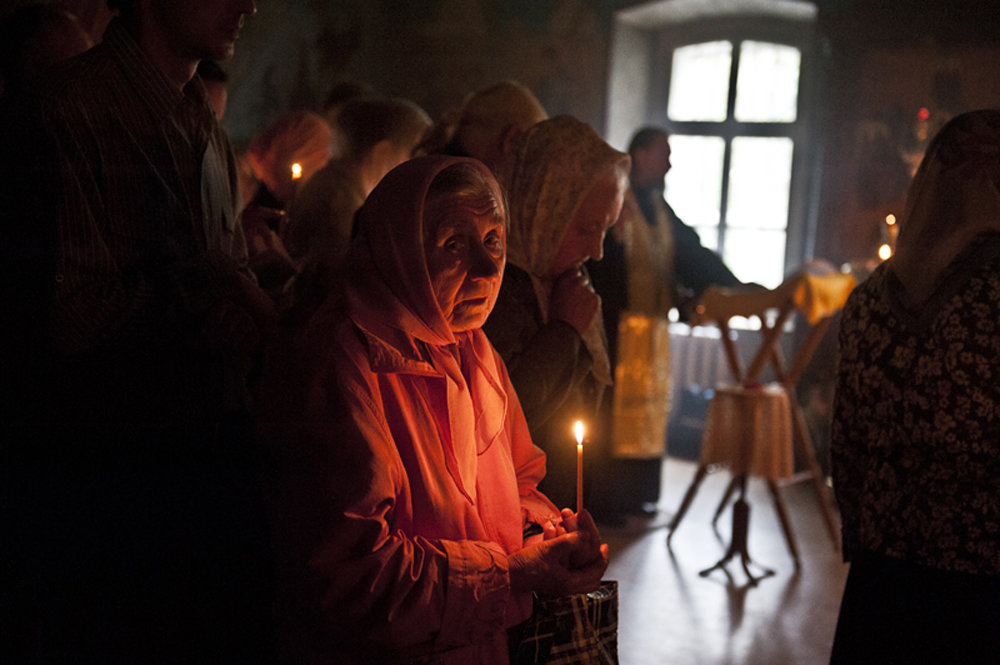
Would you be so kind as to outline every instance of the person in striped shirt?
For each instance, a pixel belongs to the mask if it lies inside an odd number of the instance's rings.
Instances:
[[[255,453],[249,442],[250,378],[258,352],[275,325],[273,308],[247,267],[246,247],[237,212],[237,172],[231,147],[213,112],[196,69],[200,60],[231,57],[243,20],[257,11],[253,0],[111,0],[116,13],[100,45],[64,63],[3,111],[0,165],[4,283],[10,296],[3,325],[3,438],[2,516],[4,573],[2,611],[4,662],[267,662],[273,659],[269,610],[271,558]]]

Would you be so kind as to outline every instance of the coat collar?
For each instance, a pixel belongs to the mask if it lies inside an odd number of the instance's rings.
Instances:
[[[377,322],[365,322],[353,321],[365,339],[371,370],[377,373],[400,373],[441,377],[444,373],[432,365],[422,351],[422,343],[418,340]]]

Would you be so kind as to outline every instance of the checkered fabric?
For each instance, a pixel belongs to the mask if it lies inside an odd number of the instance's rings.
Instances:
[[[605,580],[595,592],[552,598],[535,598],[533,617],[521,627],[520,641],[512,652],[511,661],[513,665],[618,665],[617,638],[618,612],[618,598],[617,581]]]

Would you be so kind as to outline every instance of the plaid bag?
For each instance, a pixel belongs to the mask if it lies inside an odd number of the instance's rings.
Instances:
[[[617,635],[618,615],[618,599],[617,580],[604,580],[595,592],[552,598],[535,597],[533,617],[520,626],[519,638],[511,654],[511,665],[618,665]]]

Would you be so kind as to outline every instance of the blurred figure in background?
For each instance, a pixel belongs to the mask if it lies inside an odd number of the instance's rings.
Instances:
[[[688,320],[690,311],[706,288],[711,285],[724,286],[738,286],[743,284],[727,267],[717,253],[703,246],[696,231],[681,220],[665,200],[665,177],[671,167],[669,137],[665,129],[655,127],[644,127],[636,132],[630,142],[629,153],[633,161],[630,183],[642,213],[651,227],[668,228],[673,242],[673,277],[677,291],[674,304],[681,310],[682,319]]]
[[[295,110],[283,114],[253,138],[247,152],[257,183],[250,186],[243,194],[249,205],[259,205],[278,210],[287,210],[299,189],[305,186],[309,179],[327,163],[331,154],[332,129],[322,116],[309,111]],[[294,163],[299,165],[298,173],[293,167]]]
[[[247,241],[251,268],[262,286],[280,307],[286,306],[286,287],[296,271],[294,262],[289,255],[283,241],[289,210],[296,196],[330,159],[333,131],[322,117],[309,111],[296,110],[285,113],[253,138],[245,156],[253,168],[254,181],[242,183],[245,206],[241,214]]]
[[[430,119],[424,110],[409,100],[398,98],[359,98],[346,103],[338,114],[336,135],[342,151],[340,156],[329,161],[300,191],[290,211],[288,226],[283,235],[284,244],[299,273],[295,280],[296,299],[304,299],[312,288],[318,289],[317,297],[321,298],[327,290],[347,250],[352,232],[355,213],[383,176],[399,164],[411,158],[431,125]]]
[[[351,100],[378,97],[374,89],[368,84],[352,81],[342,81],[335,84],[329,91],[323,103],[321,113],[333,131],[333,142],[331,150],[331,160],[342,156],[344,148],[339,129],[339,115],[344,106]]]
[[[474,157],[487,164],[494,172],[498,172],[501,162],[509,151],[514,140],[527,129],[548,117],[545,110],[531,91],[522,84],[512,81],[504,81],[471,93],[457,111],[446,113],[428,138],[427,152]]]
[[[944,126],[930,144],[909,190],[895,255],[879,266],[851,295],[843,312],[840,334],[840,361],[831,440],[834,488],[842,517],[844,556],[851,564],[840,612],[830,663],[993,663],[1000,648],[1000,418],[1000,110],[961,114]]]
[[[670,403],[670,356],[668,315],[675,297],[674,254],[673,231],[665,215],[646,217],[638,203],[634,189],[630,188],[626,195],[620,218],[604,239],[604,259],[588,265],[595,289],[601,296],[610,356],[614,367],[614,381],[609,398],[602,403],[603,420],[611,425],[611,456],[604,488],[608,496],[608,510],[600,517],[609,523],[620,523],[630,514],[648,516],[655,514],[659,496]],[[653,148],[641,148],[644,134],[640,132],[630,146],[632,182],[662,181],[670,161],[661,153],[660,159],[652,159]]]

